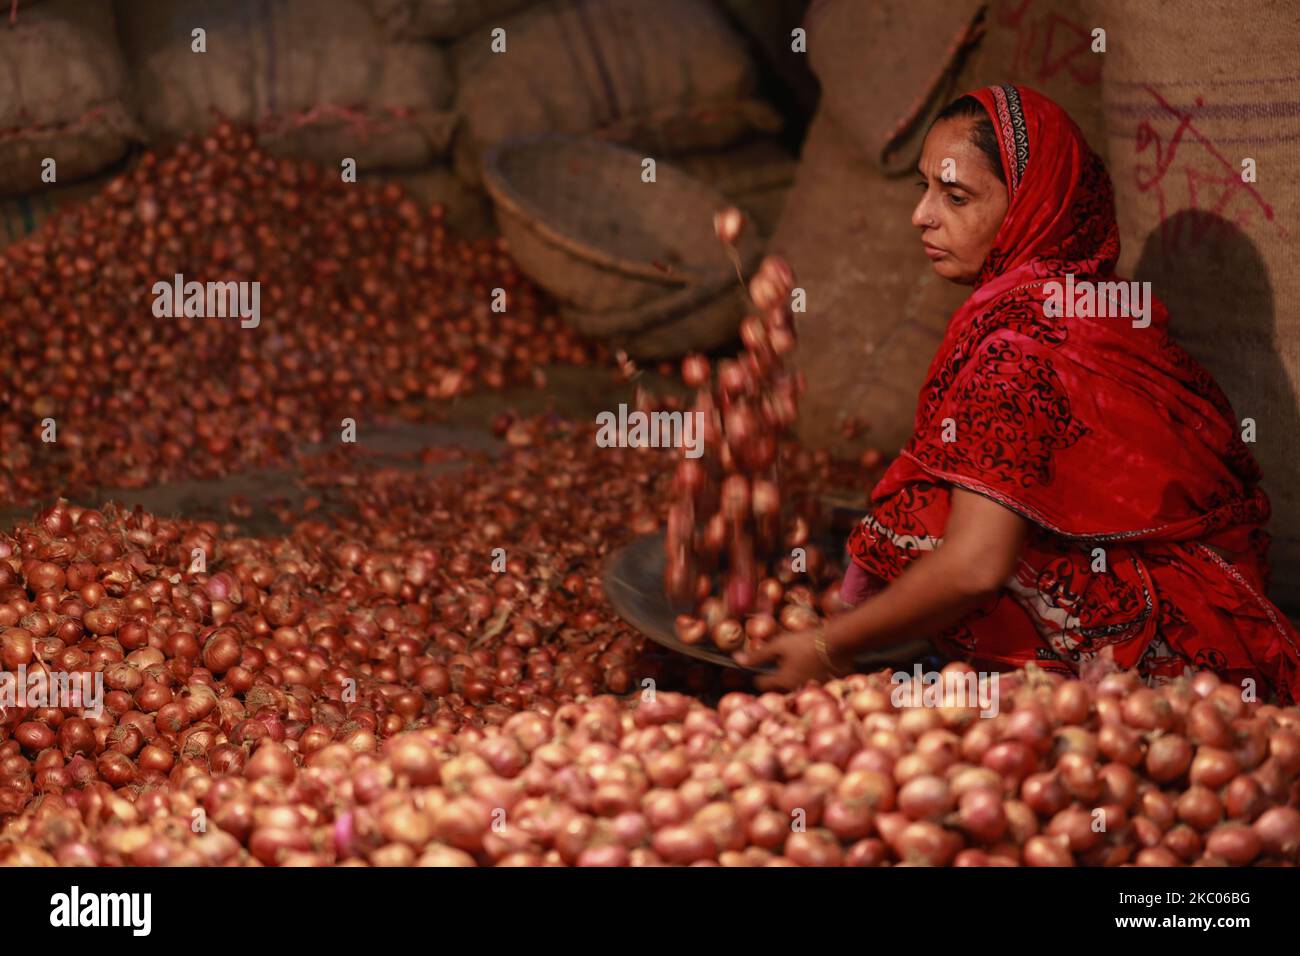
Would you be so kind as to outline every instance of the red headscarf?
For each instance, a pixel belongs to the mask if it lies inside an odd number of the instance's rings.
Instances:
[[[920,491],[940,483],[966,488],[994,499],[1085,554],[1100,546],[1113,555],[1105,584],[1091,588],[1095,601],[1151,605],[1175,595],[1153,598],[1154,584],[1141,559],[1122,571],[1115,565],[1141,542],[1192,542],[1211,545],[1231,557],[1231,565],[1204,548],[1206,561],[1217,560],[1226,576],[1224,602],[1258,602],[1269,635],[1248,656],[1296,659],[1295,632],[1265,599],[1268,499],[1258,485],[1260,473],[1226,397],[1207,372],[1170,338],[1164,306],[1151,298],[1148,327],[1135,327],[1131,318],[1054,317],[1045,306],[1050,281],[1113,281],[1119,243],[1110,178],[1065,110],[1030,88],[997,85],[972,93],[986,108],[997,130],[1009,208],[968,300],[954,314],[921,389],[912,439],[871,494],[885,527],[869,518],[849,541],[857,564],[881,578],[891,578],[943,527],[910,518],[923,511]],[[1115,657],[1132,666],[1156,637],[1157,615],[1094,606],[1094,625],[1116,618],[1109,630],[1132,644]],[[1026,587],[1046,587],[1067,617],[1081,610],[1059,600],[1063,592],[1083,593],[1079,581],[1045,585],[1040,577]],[[1087,563],[1070,573],[1088,575]]]

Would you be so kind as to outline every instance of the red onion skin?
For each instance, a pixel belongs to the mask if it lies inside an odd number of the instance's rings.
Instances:
[[[1253,829],[1260,839],[1262,851],[1273,857],[1296,863],[1300,848],[1300,811],[1290,806],[1283,807],[1272,807],[1264,811],[1253,823]]]
[[[1050,836],[1036,835],[1029,838],[1024,847],[1024,861],[1027,866],[1071,867],[1075,865],[1074,859],[1068,848],[1068,842],[1064,836]]]
[[[1229,822],[1221,825],[1207,835],[1205,849],[1207,855],[1221,860],[1229,865],[1238,866],[1248,865],[1256,859],[1263,847],[1262,841],[1258,833],[1245,824]]]
[[[1149,867],[1171,867],[1184,865],[1182,859],[1165,847],[1149,847],[1139,851],[1135,860],[1136,866]]]
[[[1203,841],[1201,835],[1193,828],[1185,824],[1180,823],[1166,833],[1161,844],[1185,863],[1192,863],[1200,854],[1203,847]]]

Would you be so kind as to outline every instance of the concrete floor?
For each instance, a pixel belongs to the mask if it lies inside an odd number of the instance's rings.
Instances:
[[[359,447],[364,453],[361,460],[377,467],[398,467],[427,472],[431,477],[465,466],[461,461],[421,463],[410,456],[431,445],[492,453],[502,445],[489,429],[494,418],[507,410],[523,416],[552,413],[567,419],[593,421],[597,413],[634,400],[635,385],[618,380],[610,366],[553,366],[545,368],[546,382],[543,388],[520,387],[499,391],[484,391],[432,407],[436,421],[417,423],[399,422],[366,429]],[[76,503],[95,507],[112,500],[129,508],[138,505],[156,515],[231,522],[251,536],[276,536],[289,530],[275,514],[285,508],[297,513],[310,496],[323,497],[319,513],[327,515],[343,506],[302,483],[295,469],[260,469],[207,480],[189,480],[136,489],[98,488],[76,498]],[[0,530],[8,531],[41,508],[24,506],[0,509]],[[680,383],[647,371],[637,381],[648,389],[664,394],[682,390]],[[241,514],[233,514],[228,508],[232,497],[241,500]],[[307,454],[329,450],[324,446],[304,445],[300,450]]]

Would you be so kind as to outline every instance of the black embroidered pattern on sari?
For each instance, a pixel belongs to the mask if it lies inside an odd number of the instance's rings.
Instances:
[[[980,350],[977,362],[944,404],[953,420],[955,440],[941,444],[914,442],[910,452],[924,465],[945,472],[974,473],[995,486],[1027,488],[1051,483],[1054,475],[1053,456],[1058,449],[1069,448],[1092,430],[1074,417],[1065,387],[1049,358],[1026,351],[1002,335],[988,339]]]
[[[922,548],[900,546],[894,540],[912,537],[922,540],[941,538],[943,528],[930,528],[923,519],[922,514],[938,491],[937,486],[929,482],[915,482],[908,485],[875,506],[864,519],[861,529],[849,539],[850,553],[862,567],[885,580],[892,580],[923,552]],[[877,524],[889,533],[875,530]]]

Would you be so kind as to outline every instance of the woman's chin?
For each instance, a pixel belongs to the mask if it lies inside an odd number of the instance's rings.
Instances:
[[[975,275],[962,268],[949,255],[937,260],[932,260],[932,268],[938,276],[956,284],[969,285],[974,283]]]

